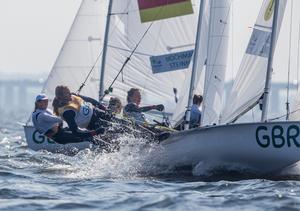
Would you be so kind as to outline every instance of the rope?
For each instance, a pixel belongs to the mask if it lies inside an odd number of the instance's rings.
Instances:
[[[268,120],[268,121],[272,121],[283,118],[284,117],[286,117],[286,113],[285,115],[282,115]],[[295,110],[289,113],[290,114],[296,113],[296,112],[300,111],[300,109],[296,109],[298,110]]]
[[[96,59],[95,63],[94,64],[91,69],[87,75],[85,79],[77,91],[76,94],[79,94],[84,86],[85,86],[86,82],[90,76],[96,65],[99,59],[103,53],[103,48],[102,50]],[[107,15],[125,14],[128,14],[128,12],[124,12],[122,13],[111,13]],[[126,9],[127,11],[130,4],[133,1],[131,0],[127,5]],[[116,25],[112,30],[112,32],[115,31],[116,28],[120,21],[116,24]]]
[[[101,51],[99,55],[97,57],[94,64],[93,65],[85,79],[79,88],[76,92],[76,94],[79,94],[84,86],[85,86],[85,84],[91,74],[95,67],[99,59],[102,54],[103,51]]]
[[[105,90],[104,95],[100,97],[100,101],[103,100],[104,97],[112,91],[112,87],[115,82],[121,73],[122,73],[122,82],[124,82],[123,73],[123,69],[124,69],[126,65],[129,61],[144,38],[152,26],[154,22],[151,22],[147,29],[142,36],[131,53],[126,59],[118,73],[112,82],[107,90]],[[157,17],[163,11],[162,7],[156,14],[155,16]]]
[[[130,54],[126,59],[118,73],[112,82],[107,90],[106,89],[103,96],[101,96],[100,101],[104,99],[103,98],[112,90],[112,87],[115,82],[119,76],[123,71],[127,63],[128,63],[135,52],[136,50],[139,46],[141,42],[144,38],[152,26],[154,22],[151,22],[151,23],[148,27],[147,29],[142,36],[139,41],[136,45],[134,49],[132,50]]]

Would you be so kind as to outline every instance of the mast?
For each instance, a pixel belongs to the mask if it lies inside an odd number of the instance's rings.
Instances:
[[[104,38],[103,51],[101,65],[100,73],[99,96],[99,100],[100,102],[101,98],[104,94],[104,85],[105,67],[106,59],[107,49],[107,45],[109,32],[110,20],[111,15],[112,7],[113,0],[109,0],[108,10],[106,22],[105,34]]]
[[[263,102],[262,107],[263,105],[262,112],[261,121],[264,122],[267,120],[267,115],[269,100],[269,95],[271,84],[273,59],[274,53],[275,45],[277,30],[277,23],[279,8],[279,0],[275,0],[274,10],[274,14],[272,26],[271,41],[269,56],[268,61],[267,70],[266,79],[263,97]]]
[[[206,4],[206,0],[201,0],[199,12],[198,23],[197,30],[195,47],[193,61],[192,73],[191,78],[189,92],[189,96],[188,100],[187,111],[185,117],[185,124],[184,128],[185,130],[189,129],[189,125],[191,110],[190,112],[193,98],[193,95],[195,87],[195,76],[196,76],[198,56],[200,39],[201,35],[202,22],[204,11],[205,6]]]
[[[290,28],[289,45],[289,49],[288,70],[287,86],[287,90],[286,107],[286,120],[289,120],[290,112],[290,104],[289,100],[290,86],[290,80],[291,62],[291,48],[292,40],[293,22],[293,0],[291,0],[290,18]]]

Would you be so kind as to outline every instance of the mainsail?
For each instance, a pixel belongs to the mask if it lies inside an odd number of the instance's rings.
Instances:
[[[106,56],[104,86],[107,89],[116,77],[122,66],[139,42],[138,47],[113,85],[113,92],[109,95],[119,97],[124,104],[126,101],[127,91],[131,88],[139,88],[142,92],[142,104],[146,105],[160,103],[164,104],[167,112],[173,113],[176,106],[175,95],[180,96],[185,93],[183,83],[192,66],[190,63],[194,47],[199,6],[199,1],[189,1],[193,7],[193,13],[159,20],[145,23],[141,22],[140,11],[137,0],[113,0],[111,15],[110,26],[107,45],[108,47]],[[161,11],[156,10],[158,16]]]
[[[261,8],[260,12],[253,29],[252,35],[247,48],[233,86],[228,98],[227,97],[227,102],[222,113],[221,123],[226,123],[234,121],[240,116],[257,104],[263,93],[266,75],[268,59],[270,48],[271,37],[274,6],[274,0],[265,0]],[[279,5],[278,26],[276,38],[277,40],[280,29],[286,5],[286,0],[282,0]]]
[[[228,43],[229,38],[230,16],[230,12],[231,0],[225,0],[221,1],[217,0],[211,0],[210,17],[209,36],[208,44],[207,61],[205,75],[205,80],[203,98],[203,102],[202,106],[203,110],[201,121],[201,125],[208,125],[217,124],[219,121],[219,116],[222,109],[222,98],[224,91],[224,87],[225,73],[227,65]]]
[[[99,59],[96,59],[101,55],[101,51],[103,44],[104,31],[107,12],[107,0],[83,0],[66,39],[44,86],[43,92],[47,93],[51,99],[54,95],[55,87],[58,85],[65,85],[69,87],[71,91],[76,91],[83,82],[85,78],[93,67],[95,64],[95,66],[90,77],[82,90],[81,94],[96,98],[98,98],[99,84]]]

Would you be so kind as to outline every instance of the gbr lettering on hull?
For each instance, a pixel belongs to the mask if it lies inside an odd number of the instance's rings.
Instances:
[[[285,129],[280,125],[275,125],[271,127],[263,126],[258,126],[256,129],[256,141],[259,146],[263,148],[274,147],[274,148],[291,147],[295,147],[299,148],[300,146],[300,140],[299,136],[300,134],[300,130],[298,126],[294,124],[289,126]]]

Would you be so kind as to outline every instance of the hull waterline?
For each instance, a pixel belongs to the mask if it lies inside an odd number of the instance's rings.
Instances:
[[[176,167],[185,166],[194,166],[203,161],[216,161],[222,163],[232,163],[237,164],[243,167],[253,169],[260,173],[266,173],[282,169],[300,160],[300,122],[273,122],[269,123],[250,123],[226,125],[215,126],[200,128],[174,133],[166,140],[161,143],[161,147],[155,156],[159,158],[160,165],[172,166]]]

